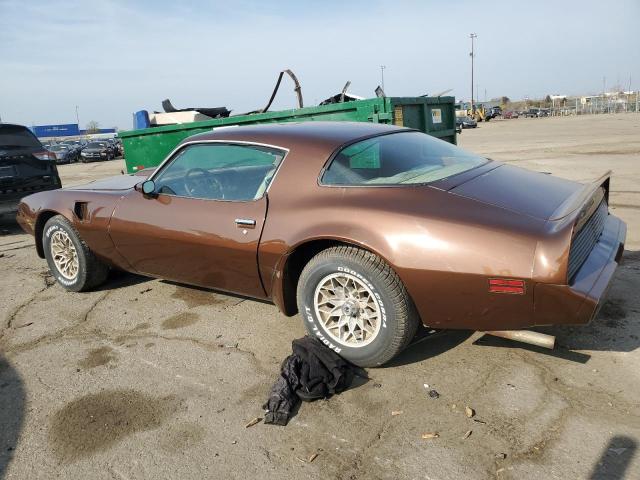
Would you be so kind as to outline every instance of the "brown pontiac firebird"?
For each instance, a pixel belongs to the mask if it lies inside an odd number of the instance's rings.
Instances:
[[[609,175],[586,185],[486,159],[414,130],[376,124],[310,122],[221,129],[185,139],[157,169],[25,197],[19,208],[18,221],[25,230],[35,236],[36,249],[63,287],[74,292],[91,289],[105,281],[110,267],[272,301],[288,316],[300,312],[307,330],[350,361],[363,366],[383,365],[410,343],[420,323],[436,329],[511,330],[537,325],[586,323],[596,315],[621,256],[626,234],[626,224],[608,212]]]

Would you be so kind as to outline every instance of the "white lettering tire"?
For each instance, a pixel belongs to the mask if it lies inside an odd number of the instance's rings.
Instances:
[[[106,279],[109,271],[109,267],[96,258],[92,251],[87,246],[71,223],[63,215],[56,215],[47,221],[43,231],[43,244],[45,256],[50,270],[59,284],[67,290],[76,292],[90,290],[103,283]],[[72,275],[60,268],[60,261],[55,260],[56,250],[55,239],[63,239],[68,242],[68,249],[73,251],[76,266]]]
[[[297,287],[297,297],[298,307],[309,335],[314,336],[352,363],[362,367],[380,366],[389,361],[404,349],[414,337],[420,320],[413,303],[399,277],[379,256],[365,250],[349,246],[339,246],[322,251],[312,258],[302,271]]]

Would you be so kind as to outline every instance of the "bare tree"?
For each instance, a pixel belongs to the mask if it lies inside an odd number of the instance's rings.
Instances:
[[[99,123],[96,121],[92,120],[87,123],[86,128],[87,133],[91,134],[94,133],[98,133],[99,131]]]

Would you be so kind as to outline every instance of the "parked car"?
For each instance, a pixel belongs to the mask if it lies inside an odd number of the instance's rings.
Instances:
[[[519,115],[517,111],[508,111],[504,113],[503,118],[508,119],[516,119],[520,116]]]
[[[456,125],[460,127],[461,129],[472,128],[476,128],[477,126],[477,122],[470,117],[468,116],[464,116],[466,117],[457,117],[456,120]]]
[[[111,158],[115,158],[117,155],[117,150],[116,145],[113,139],[107,139],[98,141],[100,143],[104,143],[107,147],[111,155]]]
[[[123,156],[124,152],[124,150],[122,142],[120,139],[116,139],[115,141],[116,151],[116,156]]]
[[[32,193],[61,188],[61,183],[57,170],[54,153],[48,152],[31,131],[26,126],[4,123],[0,123],[0,216],[14,215],[16,211],[21,198]]]
[[[503,114],[502,109],[500,106],[493,106],[489,111],[490,113],[492,118],[501,117],[502,117]]]
[[[539,117],[545,117],[550,116],[550,111],[547,109],[542,109],[542,108],[538,110],[537,115]]]
[[[65,145],[78,152],[78,157],[85,143],[81,140],[67,140],[63,142],[61,142]]]
[[[55,156],[57,164],[68,164],[78,159],[80,154],[78,150],[73,146],[65,144],[60,144],[49,147],[49,151],[51,151]]]
[[[220,129],[187,138],[156,168],[28,197],[20,204],[18,219],[24,230],[35,236],[36,249],[62,287],[70,291],[90,290],[105,282],[110,267],[274,302],[287,316],[300,312],[307,331],[348,360],[362,366],[377,366],[389,361],[409,344],[421,323],[435,329],[512,330],[538,325],[587,323],[594,317],[603,300],[625,246],[626,225],[608,210],[609,174],[587,185],[489,160],[415,130],[380,124],[340,122],[307,122]]]
[[[107,143],[102,141],[100,142],[92,142],[88,143],[81,153],[81,161],[84,163],[94,161],[99,161],[110,160],[114,157],[111,149]]]
[[[530,109],[524,112],[524,117],[527,118],[537,118],[538,116],[539,109],[533,108]]]

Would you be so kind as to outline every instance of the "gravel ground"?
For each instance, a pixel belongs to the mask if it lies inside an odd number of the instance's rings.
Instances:
[[[246,423],[262,414],[261,406],[294,339],[305,334],[299,317],[286,318],[272,305],[116,272],[101,290],[81,294],[67,293],[53,283],[45,262],[35,255],[32,238],[22,234],[14,224],[3,223],[0,250],[0,479],[94,478],[99,479],[256,478],[423,479],[518,479],[639,478],[640,400],[640,115],[622,115],[494,121],[463,133],[458,140],[462,147],[500,160],[578,180],[588,180],[612,168],[612,209],[629,224],[627,250],[606,304],[598,318],[588,326],[547,328],[547,332],[557,335],[559,347],[551,352],[487,337],[475,332],[445,332],[416,344],[386,368],[368,370],[370,379],[327,401],[305,404],[286,428]],[[123,160],[59,167],[65,186],[120,173]],[[428,389],[438,390],[440,398],[428,397]],[[438,438],[422,439],[423,433],[438,433]],[[464,411],[467,406],[476,412],[470,419]]]

